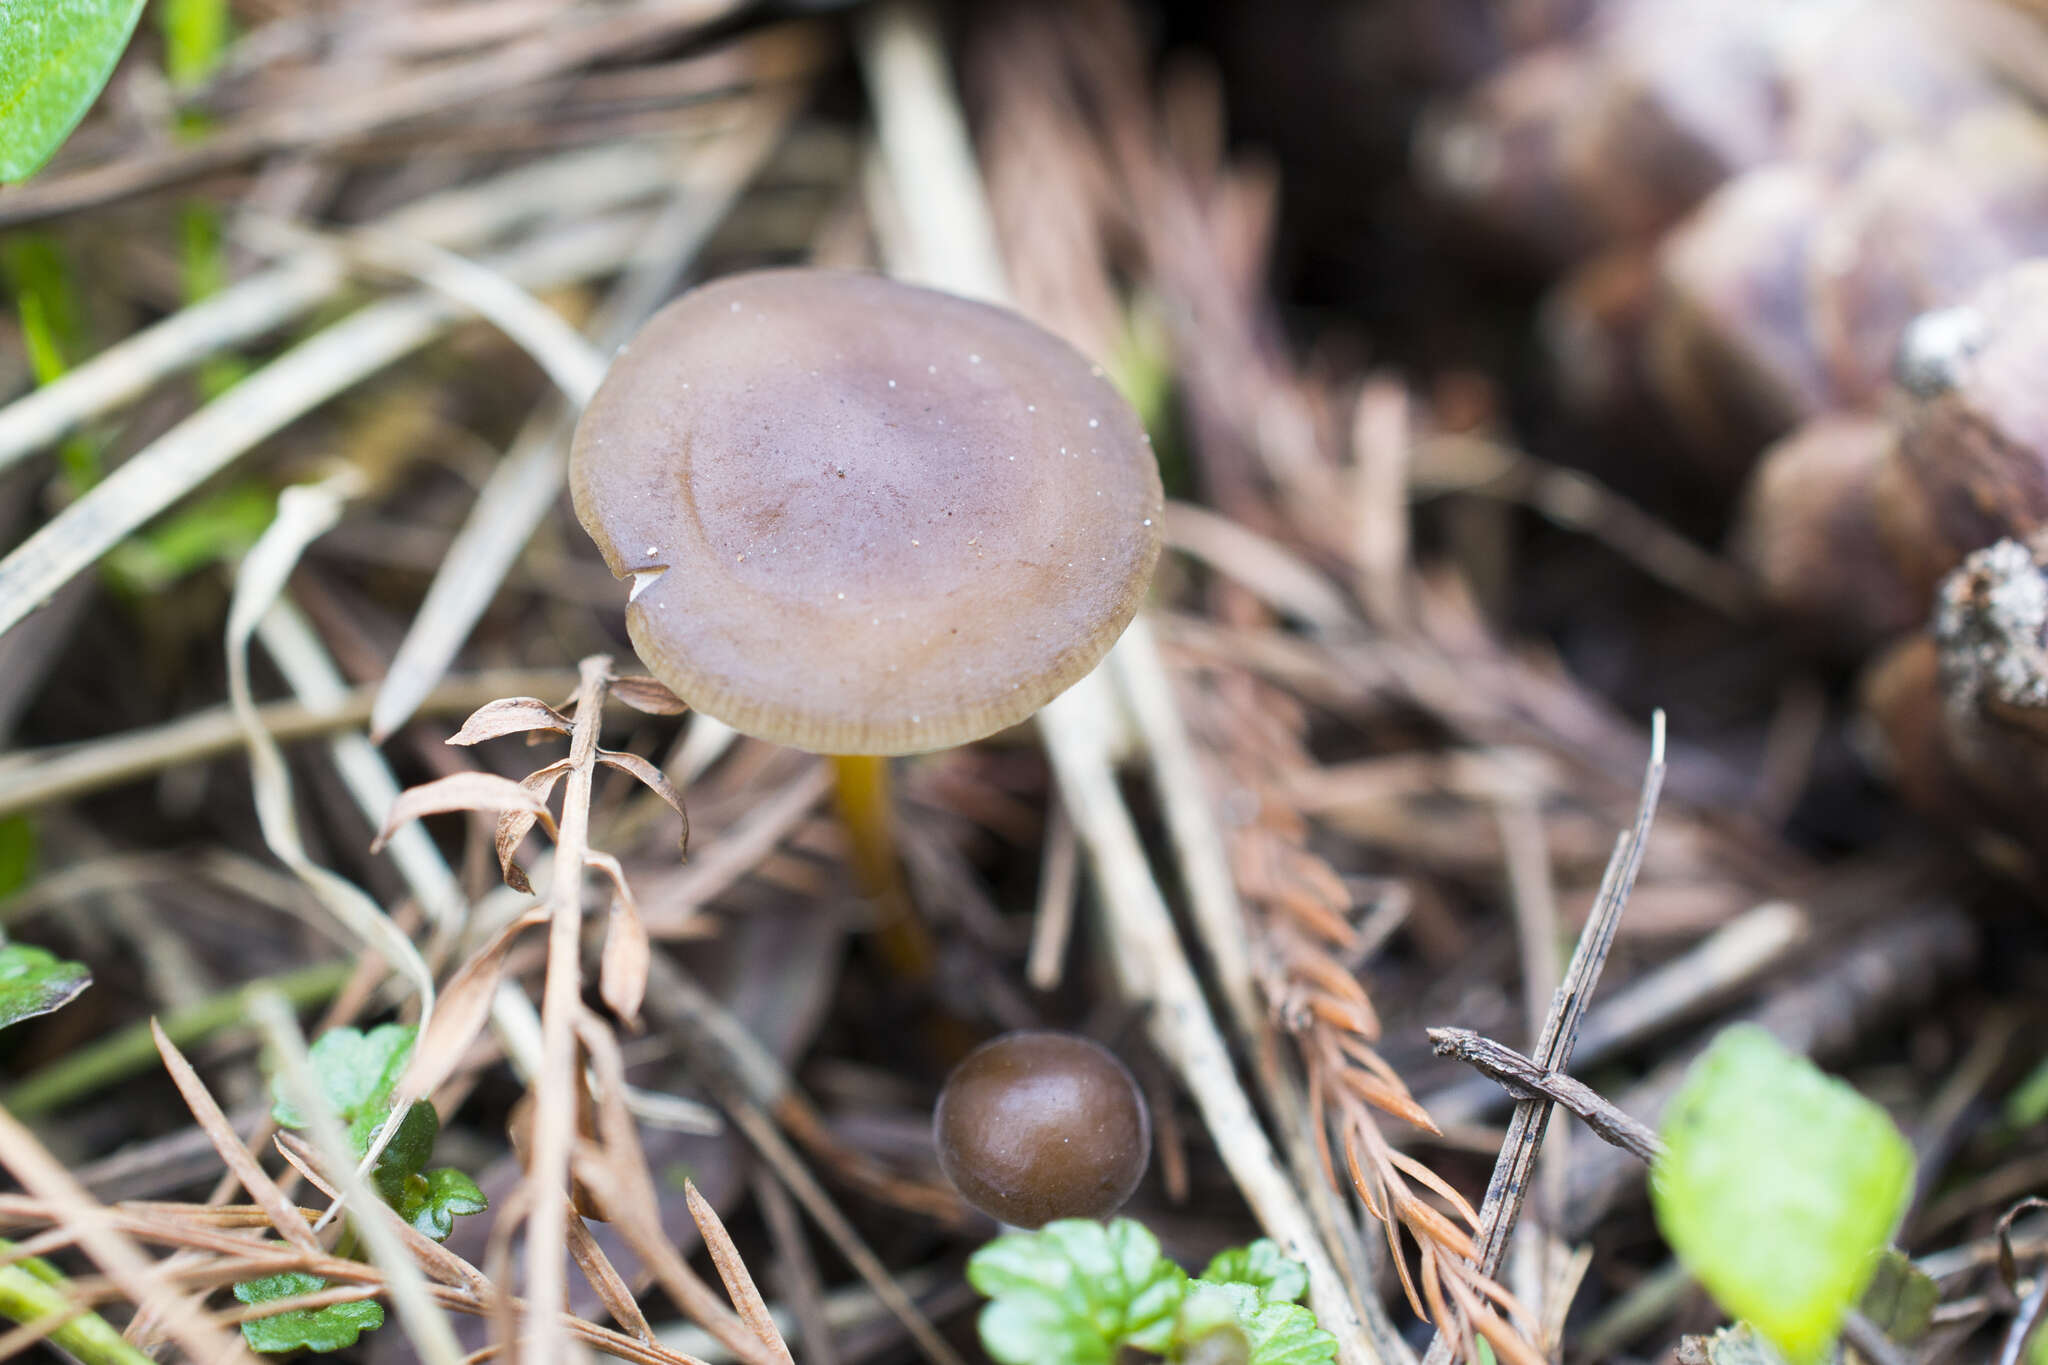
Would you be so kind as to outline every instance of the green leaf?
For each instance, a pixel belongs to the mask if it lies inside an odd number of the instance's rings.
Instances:
[[[24,344],[37,384],[47,384],[66,373],[72,360],[83,348],[82,312],[72,271],[57,238],[41,231],[10,234],[0,255],[0,266],[14,300]]]
[[[1057,1220],[1036,1232],[1004,1235],[980,1249],[968,1260],[968,1281],[993,1301],[982,1310],[978,1328],[985,1351],[1002,1365],[1110,1365],[1125,1345],[1163,1355],[1171,1340],[1175,1315],[1187,1285],[1186,1273],[1162,1254],[1153,1235],[1134,1221],[1119,1219],[1108,1225],[1085,1220]]]
[[[1898,1250],[1888,1248],[1880,1257],[1875,1274],[1861,1299],[1860,1311],[1891,1340],[1908,1346],[1916,1342],[1931,1328],[1933,1311],[1940,1299],[1940,1290],[1935,1281]]]
[[[1335,1359],[1336,1339],[1320,1328],[1310,1310],[1296,1303],[1270,1300],[1256,1286],[1244,1282],[1212,1283],[1199,1280],[1189,1286],[1176,1323],[1176,1338],[1192,1350],[1219,1333],[1240,1333],[1247,1348],[1246,1365],[1327,1365]]]
[[[332,1028],[312,1045],[309,1055],[325,1096],[337,1115],[349,1126],[359,1155],[367,1150],[369,1138],[391,1104],[394,1091],[410,1055],[416,1030],[409,1025],[385,1024],[366,1033],[351,1027]],[[274,1084],[273,1119],[285,1127],[303,1128],[308,1121]]]
[[[23,180],[43,165],[83,117],[111,75],[142,11],[142,0],[7,0],[0,29],[0,183]]]
[[[303,1349],[330,1353],[354,1345],[361,1332],[382,1326],[384,1318],[383,1307],[371,1299],[329,1305],[315,1310],[296,1309],[244,1322],[241,1330],[248,1345],[257,1352],[274,1353]],[[303,1272],[287,1272],[233,1285],[234,1297],[243,1304],[253,1305],[319,1292],[329,1284],[324,1278]]]
[[[184,297],[189,304],[216,295],[227,284],[227,263],[222,237],[221,215],[217,206],[209,200],[188,200],[179,209],[181,271]],[[189,0],[167,0],[172,7],[193,2]],[[203,4],[215,4],[218,0],[196,0]]]
[[[83,964],[61,960],[44,949],[16,943],[0,946],[0,1028],[54,1011],[71,1001],[91,984],[90,970]]]
[[[0,900],[25,887],[33,878],[37,864],[38,842],[35,826],[28,815],[16,815],[0,820]]]
[[[38,386],[48,385],[67,373],[73,361],[87,349],[82,307],[72,270],[57,239],[49,234],[30,232],[11,234],[0,249],[0,269],[13,296],[25,348]],[[76,432],[63,440],[58,447],[58,463],[73,496],[92,486],[102,476],[103,464],[98,439]]]
[[[489,1206],[481,1190],[467,1174],[455,1168],[440,1168],[409,1179],[402,1199],[393,1202],[397,1212],[419,1232],[437,1242],[444,1241],[452,1233],[454,1216],[481,1213]]]
[[[166,72],[176,90],[185,91],[203,84],[217,68],[226,47],[229,31],[229,16],[225,0],[160,0],[157,18],[164,36]]]
[[[2005,1108],[2005,1117],[2008,1124],[2015,1129],[2029,1128],[2048,1119],[2048,1057],[2044,1059],[2008,1097]]]
[[[1760,1027],[1740,1026],[1725,1031],[1695,1063],[1666,1112],[1661,1133],[1668,1149],[1652,1170],[1651,1195],[1658,1226],[1682,1262],[1732,1316],[1747,1320],[1798,1365],[1819,1359],[1830,1345],[1847,1310],[1859,1299],[1906,1207],[1913,1179],[1912,1150],[1882,1109],[1785,1049]]]
[[[432,1104],[422,1101],[412,1105],[400,1122],[398,1130],[380,1156],[371,1177],[384,1198],[395,1207],[401,1207],[410,1183],[418,1178],[431,1156],[438,1134],[438,1115]],[[367,1128],[352,1124],[351,1135],[359,1153],[366,1153],[376,1130],[374,1119]]]
[[[393,1093],[409,1059],[416,1030],[408,1025],[384,1024],[366,1034],[354,1028],[336,1028],[324,1034],[311,1048],[311,1059],[329,1103],[346,1126],[357,1157],[365,1155],[392,1104]],[[430,1103],[414,1103],[380,1156],[372,1177],[383,1197],[395,1207],[402,1206],[409,1182],[425,1168],[438,1134],[438,1115]],[[274,1119],[285,1127],[304,1128],[306,1120],[275,1085]]]
[[[1251,1285],[1273,1302],[1298,1302],[1307,1289],[1307,1277],[1304,1265],[1283,1255],[1272,1239],[1260,1238],[1245,1247],[1227,1249],[1214,1257],[1200,1278],[1210,1283],[1237,1283]]]
[[[141,596],[159,592],[208,564],[231,561],[243,555],[274,519],[276,500],[270,489],[258,482],[233,485],[165,517],[142,532],[117,545],[102,561],[115,585]]]

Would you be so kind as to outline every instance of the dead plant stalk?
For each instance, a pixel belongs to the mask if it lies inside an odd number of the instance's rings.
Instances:
[[[564,1260],[566,1254],[570,1157],[575,1131],[577,1071],[574,1029],[582,995],[581,904],[584,869],[588,860],[589,810],[604,700],[611,674],[611,658],[596,655],[582,661],[553,875],[543,904],[550,924],[542,1015],[542,1068],[536,1082],[534,1153],[530,1176],[535,1192],[527,1237],[527,1282],[530,1310],[524,1332],[528,1360],[562,1360],[566,1351],[559,1317],[566,1304]]]

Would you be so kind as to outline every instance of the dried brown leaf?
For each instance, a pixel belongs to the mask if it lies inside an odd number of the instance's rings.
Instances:
[[[782,1359],[794,1365],[793,1359],[743,1259],[714,1208],[698,1191],[693,1182],[685,1179],[685,1193],[692,1216],[704,1238],[707,1250],[740,1316],[764,1343]]]
[[[632,1337],[644,1342],[654,1341],[653,1332],[630,1288],[582,1219],[578,1218],[568,1222],[568,1243],[570,1252],[607,1311]]]
[[[423,816],[458,811],[505,811],[529,813],[553,834],[554,820],[539,796],[522,784],[491,773],[463,772],[407,789],[394,803],[371,849],[378,852],[398,827]]]
[[[508,811],[500,818],[495,832],[494,843],[503,879],[513,890],[531,894],[532,888],[529,879],[514,858],[518,848],[539,817],[528,811]],[[544,806],[556,782],[570,770],[571,760],[565,758],[530,774],[518,784],[533,793]]]
[[[441,993],[437,1009],[416,1044],[404,1078],[403,1091],[409,1097],[424,1097],[440,1085],[448,1076],[486,1022],[510,947],[522,931],[546,922],[546,912],[536,907],[509,923],[466,960]]]
[[[682,819],[680,845],[683,855],[687,858],[689,835],[689,818],[682,796],[669,781],[660,768],[648,760],[632,753],[599,748],[596,755],[599,762],[628,773],[664,800]]]
[[[630,675],[612,678],[610,685],[610,695],[634,709],[647,714],[666,716],[682,715],[689,711],[689,705],[658,680],[644,675]]]
[[[572,724],[567,717],[538,699],[530,697],[514,697],[493,700],[472,713],[458,732],[445,743],[466,746],[516,733],[546,731],[568,735]]]
[[[622,1020],[637,1026],[640,1007],[645,996],[651,953],[649,938],[621,865],[614,856],[599,852],[587,852],[584,863],[604,873],[611,880],[616,892],[606,931],[600,965],[600,993],[607,1006]]]

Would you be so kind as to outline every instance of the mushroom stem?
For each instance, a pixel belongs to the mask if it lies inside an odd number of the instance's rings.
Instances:
[[[934,951],[927,931],[912,906],[898,860],[888,759],[879,755],[837,755],[832,758],[836,779],[836,804],[849,838],[849,861],[858,890],[875,907],[877,941],[885,962],[903,977],[920,980],[932,972]]]

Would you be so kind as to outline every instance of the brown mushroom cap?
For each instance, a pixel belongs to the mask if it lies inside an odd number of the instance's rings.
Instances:
[[[1031,1229],[1060,1218],[1107,1218],[1129,1199],[1147,1168],[1150,1148],[1149,1116],[1141,1092],[1125,1066],[1105,1048],[1079,1035],[1050,1031],[1021,1031],[1003,1035],[974,1050],[950,1075],[934,1110],[934,1142],[942,1172],[971,1204],[1001,1221]]]
[[[690,293],[661,310],[616,360],[577,428],[570,467],[575,510],[617,576],[637,579],[626,615],[630,635],[647,668],[696,708],[749,734],[821,753],[904,753],[966,743],[1024,719],[1095,666],[1134,615],[1158,556],[1163,493],[1150,445],[1129,405],[1086,359],[1049,333],[1004,310],[873,276],[793,268],[727,277]]]

